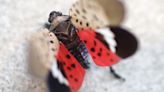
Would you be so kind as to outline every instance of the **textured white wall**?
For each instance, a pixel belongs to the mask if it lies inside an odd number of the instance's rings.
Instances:
[[[139,39],[140,43],[140,49],[136,55],[114,66],[119,73],[126,78],[126,82],[122,83],[112,77],[108,70],[104,68],[97,68],[87,71],[87,73],[84,84],[80,92],[143,92],[162,92],[164,88],[164,73],[163,75],[164,67],[164,58],[163,60],[164,52],[163,48],[164,46],[164,32],[163,34],[164,29],[163,25],[164,15],[164,0],[121,0],[125,3],[127,10],[127,15],[123,26],[130,29]],[[60,10],[64,13],[67,13],[70,6],[74,0],[0,0],[0,92],[45,92],[45,86],[44,82],[32,77],[29,73],[27,69],[27,65],[26,56],[27,52],[26,50],[27,42],[26,37],[39,29],[47,20],[49,12],[53,10]]]

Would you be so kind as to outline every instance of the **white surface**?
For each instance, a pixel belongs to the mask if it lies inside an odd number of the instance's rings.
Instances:
[[[164,28],[163,24],[164,18],[164,0],[123,0],[125,3],[128,12],[126,18],[125,22],[123,23],[125,27],[129,28],[139,39],[140,43],[140,48],[138,52],[132,57],[114,66],[118,72],[125,78],[126,78],[126,82],[122,83],[112,77],[108,70],[103,68],[96,68],[88,71],[86,75],[84,84],[80,92],[142,92],[162,92],[164,89],[164,76],[163,72],[164,70],[164,52],[163,48],[164,46],[164,32],[163,34]],[[25,38],[35,31],[37,31],[42,25],[47,20],[49,12],[53,10],[60,10],[64,13],[68,12],[69,7],[73,0],[0,0],[0,92],[45,92],[45,86],[44,82],[30,76],[27,69],[27,65],[26,56],[27,53],[26,48],[27,44]]]

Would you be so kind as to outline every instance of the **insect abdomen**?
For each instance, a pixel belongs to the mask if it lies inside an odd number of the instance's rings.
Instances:
[[[77,47],[69,49],[72,55],[75,56],[75,57],[83,67],[87,69],[88,68],[89,68],[90,63],[89,63],[88,59],[89,60],[88,56],[89,57],[88,51],[84,44],[84,42],[83,44],[81,40],[79,44]]]

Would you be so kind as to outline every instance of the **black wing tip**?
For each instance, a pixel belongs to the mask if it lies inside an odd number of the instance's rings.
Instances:
[[[49,92],[70,92],[70,90],[69,86],[65,85],[66,84],[61,84],[58,79],[53,77],[52,73],[50,72],[48,75],[47,81]]]
[[[121,58],[126,58],[132,56],[137,51],[138,47],[138,41],[136,37],[126,29],[123,28],[119,26],[110,26],[111,31],[115,34],[115,39],[117,43],[116,52]]]

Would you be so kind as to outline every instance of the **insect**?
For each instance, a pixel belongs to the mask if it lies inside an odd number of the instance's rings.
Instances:
[[[115,71],[111,66],[119,62],[121,58],[125,58],[130,56],[136,51],[137,47],[137,41],[135,37],[131,34],[119,26],[123,17],[123,11],[123,7],[121,3],[115,0],[89,0],[91,1],[84,0],[80,0],[73,4],[70,10],[70,15],[64,15],[60,12],[55,11],[51,12],[48,19],[49,23],[44,30],[40,34],[38,33],[36,37],[32,38],[31,45],[31,60],[34,72],[36,72],[37,75],[46,77],[49,90],[51,92],[59,91],[60,92],[77,92],[80,88],[82,84],[86,70],[90,67],[89,54],[96,65],[101,66],[110,66],[110,70],[113,75],[118,79],[122,79],[122,77],[118,75]],[[112,11],[107,11],[110,7],[104,6],[105,3],[111,4],[109,3],[115,4],[115,7],[120,11],[117,15],[116,12],[112,17],[108,16],[108,12],[113,13]],[[117,18],[112,18],[113,16],[117,16]],[[37,61],[37,58],[41,58],[41,59]],[[41,61],[41,64],[36,64]],[[38,68],[34,67],[38,65]],[[120,12],[122,12],[121,15],[120,17]]]

